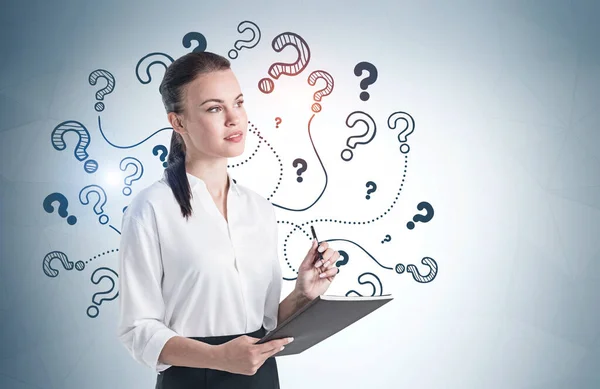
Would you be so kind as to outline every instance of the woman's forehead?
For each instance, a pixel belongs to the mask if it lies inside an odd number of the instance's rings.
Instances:
[[[195,78],[188,86],[188,96],[199,104],[208,99],[218,99],[226,101],[233,100],[241,93],[239,84],[233,73],[229,70],[224,71],[217,71],[203,74]]]

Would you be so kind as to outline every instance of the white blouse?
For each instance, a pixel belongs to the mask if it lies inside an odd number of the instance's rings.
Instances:
[[[278,257],[278,231],[274,207],[269,201],[250,189],[234,183],[228,173],[229,187],[227,198],[227,222],[215,204],[203,180],[186,172],[192,193],[192,214],[188,221],[183,217],[165,176],[140,192],[134,197],[123,216],[119,254],[119,276],[120,312],[118,336],[135,360],[152,368],[158,373],[172,366],[158,362],[158,357],[165,343],[173,336],[202,337],[250,333],[264,327],[268,332],[276,327],[282,284],[282,274]]]

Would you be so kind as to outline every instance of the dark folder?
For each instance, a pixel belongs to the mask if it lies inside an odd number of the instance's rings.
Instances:
[[[379,296],[344,296],[322,295],[312,300],[259,340],[256,344],[264,343],[271,340],[294,336],[294,341],[286,345],[284,350],[273,355],[280,356],[298,354],[340,331],[379,308],[393,299],[390,294]]]

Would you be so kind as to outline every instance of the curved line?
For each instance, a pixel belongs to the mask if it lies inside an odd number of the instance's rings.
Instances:
[[[98,117],[98,126],[101,134],[105,141],[110,145],[116,148],[123,149],[127,149],[135,147],[141,144],[149,139],[158,133],[165,130],[172,130],[172,127],[167,127],[156,131],[145,139],[135,144],[128,146],[120,146],[113,143],[107,139],[102,129],[100,114]]]
[[[393,267],[389,267],[385,266],[380,263],[365,249],[357,243],[356,242],[345,239],[327,239],[320,242],[342,241],[343,241],[351,243],[357,246],[362,250],[370,257],[381,267],[385,269],[391,270],[395,269]]]
[[[313,203],[306,207],[301,209],[294,209],[286,207],[273,203],[272,204],[276,207],[290,211],[296,211],[296,212],[308,210],[309,209],[316,204],[323,195],[327,186],[328,182],[328,177],[327,172],[324,166],[317,150],[314,144],[311,134],[311,123],[315,115],[314,112],[308,123],[308,132],[309,138],[316,156],[322,168],[325,175],[325,184],[322,191],[319,195],[314,201]]]
[[[115,231],[120,235],[121,235],[121,232],[112,225],[109,225],[110,229],[111,228]]]

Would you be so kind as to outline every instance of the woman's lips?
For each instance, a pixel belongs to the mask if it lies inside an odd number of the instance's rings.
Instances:
[[[225,138],[226,142],[227,141],[238,143],[241,141],[244,135],[242,134],[235,136],[231,138]]]

